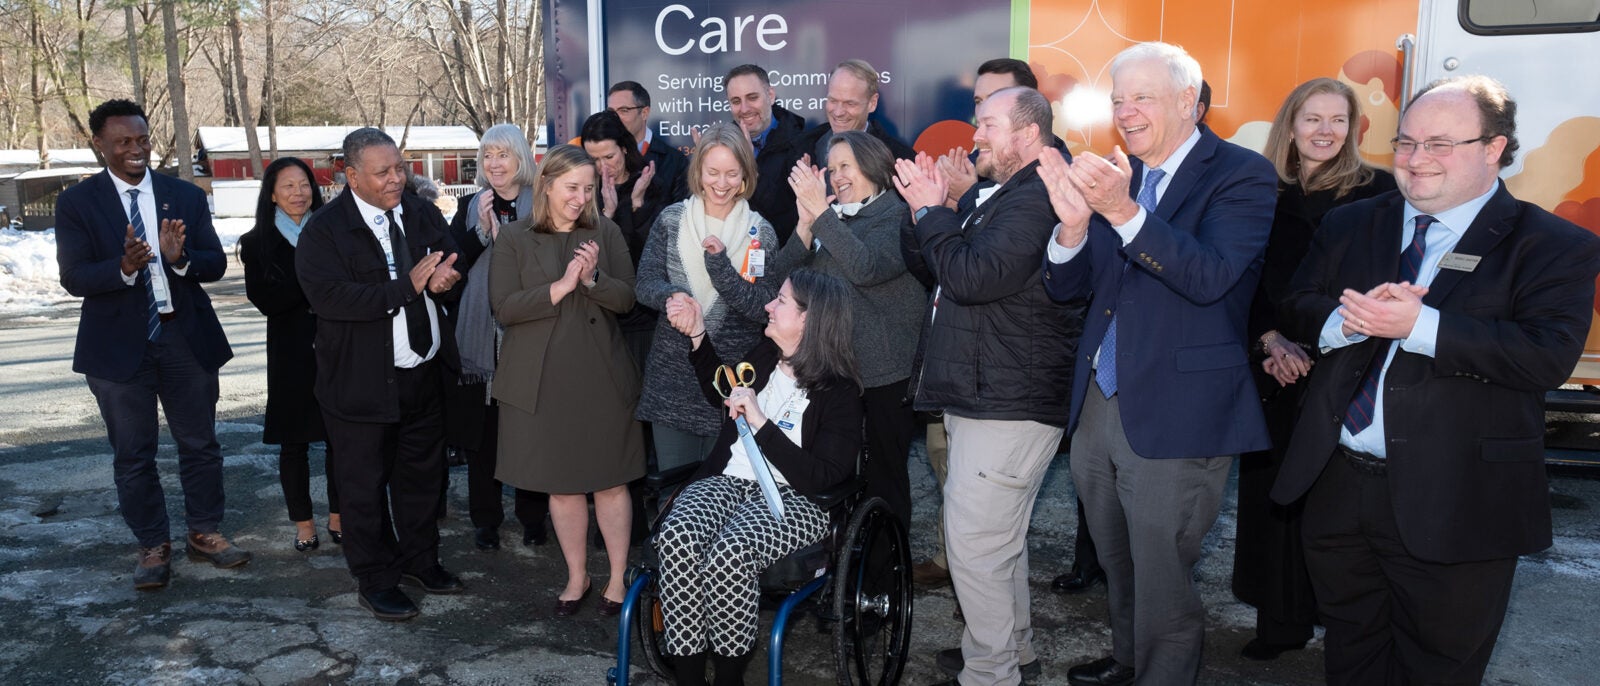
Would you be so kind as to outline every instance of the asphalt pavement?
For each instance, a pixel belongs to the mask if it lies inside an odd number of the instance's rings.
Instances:
[[[218,431],[224,449],[227,510],[222,531],[256,557],[240,570],[220,570],[175,556],[173,584],[160,592],[135,592],[132,587],[135,545],[117,510],[104,429],[83,378],[70,372],[76,308],[0,320],[0,600],[0,684],[290,684],[294,683],[423,684],[602,684],[615,659],[616,621],[599,617],[592,602],[574,618],[554,618],[551,606],[565,574],[556,546],[522,547],[520,527],[508,521],[503,550],[484,553],[473,548],[462,467],[452,471],[448,516],[442,522],[441,558],[469,587],[463,595],[418,597],[423,615],[407,623],[380,623],[359,607],[339,549],[323,534],[319,551],[295,553],[276,473],[276,448],[259,443],[264,391],[264,320],[244,301],[237,263],[230,278],[210,289],[237,356],[223,369]],[[1600,606],[1600,480],[1580,474],[1552,478],[1556,526],[1555,547],[1523,560],[1487,684],[1585,684],[1600,674],[1600,652],[1594,651],[1593,609]],[[1052,593],[1048,582],[1069,566],[1076,512],[1065,458],[1051,467],[1035,512],[1030,538],[1035,645],[1045,666],[1041,684],[1064,684],[1068,667],[1110,652],[1103,585],[1078,597]],[[1321,684],[1321,640],[1272,662],[1246,662],[1237,653],[1251,635],[1253,612],[1228,591],[1233,549],[1233,487],[1195,575],[1209,612],[1201,684]],[[948,588],[917,592],[906,685],[943,681],[932,654],[960,641],[951,592]],[[784,681],[801,685],[834,683],[832,640],[806,617],[790,630]],[[917,508],[912,536],[918,558],[931,550],[937,492],[919,442],[911,466]],[[176,535],[182,532],[182,503],[173,444],[163,432],[159,464]],[[1594,417],[1580,417],[1551,431],[1594,442]],[[634,684],[660,685],[637,656],[630,669]],[[603,551],[591,551],[591,570],[604,574]],[[754,663],[748,682],[760,683],[765,663]],[[321,483],[313,483],[313,501],[325,503]],[[320,481],[321,465],[313,454],[314,482]]]

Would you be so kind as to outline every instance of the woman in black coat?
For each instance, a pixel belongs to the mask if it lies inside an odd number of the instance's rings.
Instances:
[[[1278,200],[1261,278],[1250,313],[1250,333],[1256,342],[1257,382],[1272,439],[1272,449],[1241,456],[1233,589],[1239,599],[1257,608],[1256,636],[1241,650],[1244,658],[1269,661],[1285,651],[1302,648],[1312,635],[1316,604],[1304,560],[1300,530],[1301,505],[1279,506],[1268,497],[1297,416],[1304,384],[1300,382],[1318,358],[1316,341],[1291,341],[1278,332],[1275,302],[1287,294],[1290,280],[1305,255],[1325,213],[1337,206],[1395,189],[1392,174],[1365,165],[1358,152],[1360,110],[1354,91],[1336,79],[1318,78],[1295,88],[1281,107],[1270,130],[1264,155],[1275,164],[1280,179]]]
[[[239,240],[240,259],[244,263],[247,298],[267,318],[267,355],[268,395],[262,443],[280,445],[279,464],[280,479],[290,518],[296,525],[295,549],[304,553],[319,547],[310,494],[309,443],[327,440],[320,409],[313,393],[316,366],[313,348],[317,320],[297,281],[295,267],[296,242],[310,214],[324,203],[309,166],[298,158],[282,158],[271,163],[264,172],[254,227]],[[341,543],[338,498],[332,475],[333,452],[330,445],[325,451],[325,471],[329,508],[328,530],[334,543]]]

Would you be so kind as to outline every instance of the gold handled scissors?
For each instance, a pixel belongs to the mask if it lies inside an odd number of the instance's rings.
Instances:
[[[713,376],[713,386],[724,399],[728,398],[736,387],[750,387],[754,384],[756,377],[756,371],[753,365],[747,362],[740,362],[736,365],[721,365]]]

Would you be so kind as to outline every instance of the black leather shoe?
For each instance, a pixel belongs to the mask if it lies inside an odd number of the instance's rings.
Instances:
[[[496,550],[500,549],[500,536],[497,527],[479,527],[475,529],[474,542],[476,547],[481,550]]]
[[[950,677],[957,677],[964,668],[964,659],[961,649],[957,647],[939,651],[936,656],[936,663],[940,670]],[[1042,674],[1042,665],[1040,659],[1036,659],[1032,662],[1020,665],[1019,669],[1021,678],[1024,683],[1028,683],[1038,680]]]
[[[421,613],[412,600],[398,588],[392,587],[387,589],[372,591],[362,591],[359,595],[359,604],[373,613],[376,618],[385,621],[406,621]]]
[[[525,529],[522,540],[524,546],[544,546],[547,542],[547,533],[543,526],[532,529]]]
[[[294,549],[298,552],[307,552],[315,550],[319,547],[320,543],[318,536],[314,534],[309,540],[301,540],[297,538],[294,543]]]
[[[1067,594],[1077,594],[1085,592],[1094,586],[1105,581],[1105,575],[1103,571],[1086,576],[1079,570],[1074,569],[1073,571],[1056,577],[1052,582],[1052,587],[1055,591]]]
[[[446,570],[440,565],[436,565],[424,571],[416,573],[401,573],[401,583],[419,587],[429,594],[452,594],[462,592],[465,588],[464,583],[457,577]]]
[[[342,545],[343,538],[342,535],[342,531],[329,528],[328,531],[331,541],[336,545]]]
[[[1246,659],[1257,661],[1269,661],[1277,659],[1284,652],[1304,649],[1306,642],[1282,644],[1269,643],[1259,638],[1254,638],[1241,649],[1240,655]]]
[[[1068,671],[1068,682],[1074,686],[1121,686],[1134,683],[1136,671],[1131,667],[1125,666],[1117,662],[1114,657],[1108,656],[1101,659],[1075,666]]]

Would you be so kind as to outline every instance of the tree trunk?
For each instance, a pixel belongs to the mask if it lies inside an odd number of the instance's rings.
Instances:
[[[43,112],[44,95],[40,72],[43,49],[37,5],[30,5],[29,14],[30,39],[32,47],[31,72],[31,91],[37,155],[40,169],[49,169],[50,163]]]
[[[242,26],[239,3],[235,1],[230,7],[228,25],[234,56],[236,90],[239,100],[240,119],[245,132],[250,155],[250,174],[252,179],[264,170],[261,150],[256,127],[258,115],[251,105],[249,88],[244,66],[244,55],[242,47]]]
[[[270,157],[276,161],[279,155],[277,140],[276,107],[274,88],[275,82],[275,16],[273,0],[263,0],[263,7],[265,35],[265,63],[263,79],[263,102],[269,141]]]
[[[161,7],[167,69],[167,78],[172,110],[172,122],[174,134],[174,155],[176,159],[180,178],[192,182],[194,178],[191,131],[186,103],[186,93],[179,47],[175,0],[161,0]]]
[[[133,87],[134,101],[142,107],[145,103],[144,83],[139,58],[139,45],[136,19],[133,4],[124,5],[124,14],[130,69],[130,75]]]

